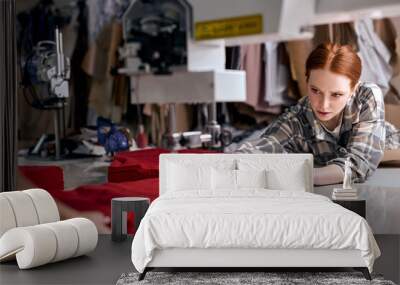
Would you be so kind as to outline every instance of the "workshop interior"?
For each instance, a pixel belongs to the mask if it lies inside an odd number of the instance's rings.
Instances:
[[[400,0],[93,0],[1,0],[0,5],[0,113],[1,117],[0,226],[0,284],[396,284],[400,282]]]

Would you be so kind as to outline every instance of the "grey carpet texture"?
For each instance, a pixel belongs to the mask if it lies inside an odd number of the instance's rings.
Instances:
[[[139,273],[132,273],[122,274],[116,284],[119,285],[129,285],[138,284],[142,285],[149,284],[155,284],[159,285],[166,284],[176,285],[191,284],[220,284],[224,285],[239,284],[262,284],[273,285],[278,284],[289,285],[306,284],[343,285],[352,284],[396,285],[392,281],[384,280],[382,276],[378,275],[372,275],[373,281],[366,280],[360,272],[148,272],[144,280],[138,281]]]

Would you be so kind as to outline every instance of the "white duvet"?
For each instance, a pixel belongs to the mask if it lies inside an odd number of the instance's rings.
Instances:
[[[247,191],[236,191],[209,195],[205,193],[199,194],[195,191],[174,192],[165,194],[161,196],[153,202],[141,223],[134,238],[132,246],[132,261],[136,269],[141,273],[152,258],[155,249],[176,248],[278,248],[325,249],[359,249],[367,267],[372,271],[374,260],[381,254],[368,224],[362,217],[334,203],[327,198],[319,195],[304,192],[288,191],[275,191],[251,189]]]

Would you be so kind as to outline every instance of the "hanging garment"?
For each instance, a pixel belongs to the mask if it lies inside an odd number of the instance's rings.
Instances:
[[[312,40],[299,40],[297,41],[291,41],[286,43],[286,48],[288,52],[290,61],[291,75],[293,80],[297,81],[298,86],[301,98],[307,95],[307,84],[305,75],[306,67],[306,61],[309,54],[313,50],[313,45]]]
[[[118,20],[122,19],[124,13],[130,4],[130,0],[87,0],[87,4],[89,12],[89,26],[88,24],[89,32],[89,41],[92,42],[96,39],[97,35],[101,32],[104,26],[114,19]]]
[[[389,89],[389,82],[392,76],[393,71],[390,65],[391,53],[382,41],[374,31],[374,28],[372,19],[361,19],[363,20],[356,21],[354,25],[355,31],[358,37],[358,41],[359,55],[362,61],[362,68],[361,81],[376,83],[381,89],[385,96]]]
[[[241,46],[240,53],[240,69],[246,71],[246,103],[249,105],[254,107],[257,106],[259,99],[259,95],[261,91],[261,85],[260,83],[262,79],[262,57],[261,59],[262,46],[257,44],[252,45],[245,45]]]
[[[70,124],[77,132],[82,127],[86,126],[86,121],[88,109],[88,98],[90,90],[90,78],[83,70],[81,66],[84,57],[88,49],[88,22],[87,18],[88,12],[86,2],[80,0],[77,4],[79,11],[77,19],[78,24],[76,29],[77,37],[75,48],[71,56],[71,78],[70,82],[71,86],[70,90],[72,94]]]
[[[400,32],[400,17],[395,17],[397,18],[374,20],[375,31],[376,32],[388,48],[392,55],[391,64],[393,68],[393,76],[390,82],[391,89],[387,94],[385,98],[385,102],[393,104],[400,104],[400,63],[398,59],[400,52],[400,38],[397,37]]]
[[[88,117],[87,120],[88,124],[92,123],[96,120],[97,116],[101,116],[112,119],[112,121],[119,123],[121,121],[124,105],[115,103],[127,101],[120,97],[124,95],[122,91],[119,95],[113,94],[113,85],[114,77],[110,74],[111,68],[117,63],[117,51],[122,35],[122,31],[121,24],[116,22],[111,22],[104,26],[102,30],[98,35],[96,41],[92,43],[82,63],[82,67],[85,72],[92,77],[92,82],[89,97]]]
[[[385,19],[378,19],[373,21],[374,25],[375,32],[379,37],[385,45],[389,51],[391,55],[391,59],[392,63],[396,60],[396,40],[397,34],[396,29],[392,20],[387,18],[383,18]]]
[[[279,44],[276,42],[266,42],[265,45],[264,64],[265,62],[265,91],[264,100],[269,106],[273,106],[290,105],[290,101],[288,97],[290,77],[289,67],[284,61],[285,52],[284,50],[284,46]]]
[[[226,61],[225,68],[227,69],[231,69],[236,70],[240,69],[240,47],[238,46],[235,46],[231,47],[226,47]]]
[[[270,106],[266,103],[264,98],[265,94],[264,89],[264,84],[265,78],[264,74],[263,57],[264,49],[263,45],[257,44],[251,45],[244,45],[240,47],[240,69],[246,71],[246,104],[251,106],[256,111],[277,114],[281,113],[281,106]]]

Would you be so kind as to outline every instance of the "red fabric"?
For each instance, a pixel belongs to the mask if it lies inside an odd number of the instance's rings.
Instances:
[[[50,191],[64,190],[64,184],[63,169],[57,166],[19,166],[19,169],[24,176],[34,184],[38,187]]]
[[[90,211],[99,210],[109,217],[111,213],[111,199],[117,197],[147,197],[152,201],[159,196],[158,183],[158,178],[150,178],[152,179],[147,179],[129,182],[119,183],[111,183],[87,185],[81,186],[72,191],[65,191],[53,193],[54,197],[76,209],[82,211]]]
[[[170,151],[163,149],[148,149],[139,151],[123,152],[117,153],[108,169],[108,181],[112,182],[135,181],[140,179],[153,178],[158,177],[159,173],[158,171],[159,155],[163,153],[169,153]]]
[[[72,191],[58,191],[50,192],[53,196],[53,197],[62,202],[79,211],[99,211],[111,218],[111,199],[118,197],[147,197],[152,201],[158,197],[159,193],[159,178],[152,178],[150,179],[146,179],[128,182],[118,183],[108,183],[97,185],[87,185],[81,186]],[[133,223],[134,219],[134,214],[130,214],[128,217],[128,233],[133,233],[134,231]]]
[[[54,198],[79,211],[99,211],[107,216],[111,217],[111,199],[117,197],[147,197],[152,201],[159,196],[159,182],[158,178],[146,179],[135,181],[120,183],[108,183],[97,185],[85,185],[77,188],[71,191],[63,191],[64,185],[62,168],[55,166],[20,166],[19,168],[23,175],[39,188],[46,189]],[[131,213],[128,217],[128,232],[133,234],[133,225],[134,217]]]
[[[155,178],[159,176],[159,155],[165,153],[170,153],[171,151],[159,148],[151,149],[117,153],[114,157],[114,159],[108,169],[108,181],[111,182],[133,181],[141,179],[151,178]],[[216,153],[216,151],[205,150],[201,149],[188,149],[186,150],[179,150],[178,153]]]

